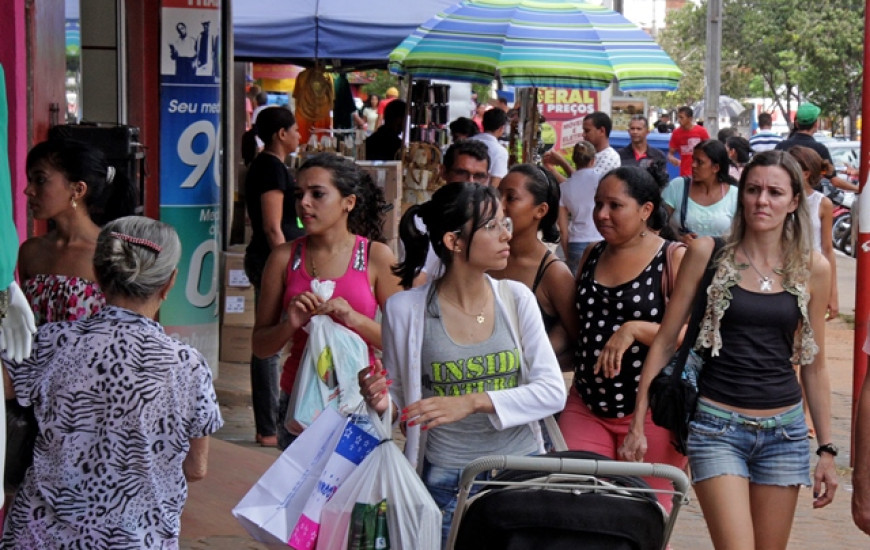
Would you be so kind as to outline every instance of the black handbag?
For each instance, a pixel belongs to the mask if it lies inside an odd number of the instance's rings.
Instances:
[[[21,406],[15,399],[6,400],[6,425],[7,433],[4,478],[4,489],[8,492],[14,492],[22,483],[26,472],[33,462],[34,447],[38,431],[38,426],[32,406],[26,407]]]
[[[692,350],[697,339],[707,302],[706,292],[712,281],[715,271],[714,260],[724,243],[723,239],[716,237],[714,241],[714,247],[693,301],[691,315],[686,333],[681,345],[668,363],[652,381],[649,388],[649,400],[652,419],[655,424],[671,431],[675,435],[672,443],[678,452],[685,455],[688,435],[688,425],[694,414],[698,396],[697,379],[703,366],[703,357]]]

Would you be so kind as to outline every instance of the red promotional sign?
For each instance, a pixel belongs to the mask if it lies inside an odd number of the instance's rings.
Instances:
[[[554,149],[559,150],[567,149],[582,140],[583,136],[582,121],[585,116],[599,110],[599,93],[596,91],[576,89],[550,88],[538,88],[538,108],[547,125],[551,126],[555,135]]]
[[[540,112],[548,122],[580,119],[593,112],[599,110],[599,95],[597,91],[574,89],[552,88],[538,88],[538,106]]]

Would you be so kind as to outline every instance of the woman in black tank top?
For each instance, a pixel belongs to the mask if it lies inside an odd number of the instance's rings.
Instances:
[[[498,185],[506,215],[513,220],[514,230],[510,243],[510,254],[506,267],[502,270],[489,272],[494,279],[512,279],[523,283],[531,289],[537,300],[548,336],[563,369],[570,370],[578,323],[573,309],[574,297],[573,275],[565,264],[552,253],[547,243],[556,244],[560,239],[558,227],[559,187],[555,179],[551,179],[544,170],[532,164],[521,164],[512,168]]]
[[[830,390],[824,352],[825,313],[830,289],[830,268],[824,257],[809,246],[811,228],[800,167],[789,153],[769,150],[754,157],[741,175],[737,208],[730,233],[721,252],[712,260],[715,274],[706,294],[706,308],[698,338],[692,345],[705,358],[699,381],[699,399],[694,418],[689,424],[688,455],[695,489],[716,548],[786,548],[801,485],[813,485],[815,509],[831,503],[837,486],[830,418]],[[673,296],[661,326],[644,363],[636,407],[637,416],[648,409],[648,387],[676,349],[680,331],[692,307],[693,296],[713,251],[712,238],[700,238],[690,244]],[[798,364],[820,447],[812,482],[810,478],[810,451],[799,389],[791,364]],[[620,454],[626,460],[644,460],[647,444],[643,424],[635,418]]]

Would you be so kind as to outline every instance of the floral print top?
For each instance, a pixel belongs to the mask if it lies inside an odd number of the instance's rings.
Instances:
[[[23,291],[33,311],[37,326],[52,322],[71,321],[89,317],[100,311],[105,305],[105,296],[97,283],[80,277],[71,277],[54,274],[38,274],[24,281]]]

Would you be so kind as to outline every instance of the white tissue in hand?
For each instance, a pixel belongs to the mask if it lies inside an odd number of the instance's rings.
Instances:
[[[335,281],[331,280],[323,280],[315,279],[311,281],[311,288],[312,292],[325,301],[327,301],[332,297],[335,287]]]

